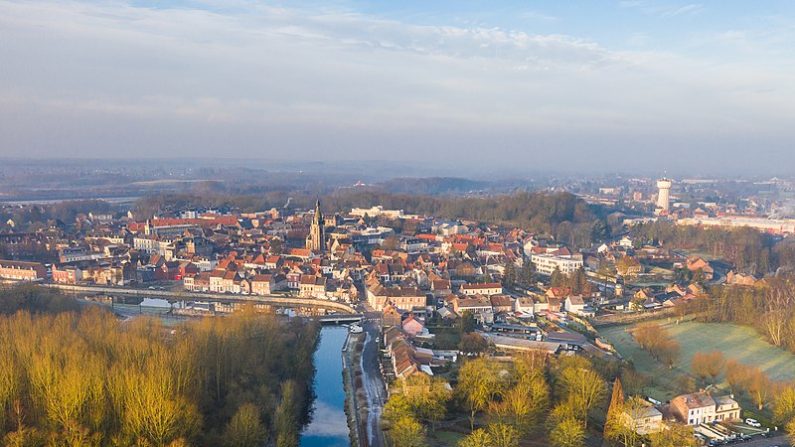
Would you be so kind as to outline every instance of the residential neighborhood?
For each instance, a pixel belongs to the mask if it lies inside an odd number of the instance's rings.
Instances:
[[[234,303],[207,302],[206,293],[223,301],[239,297],[285,297],[345,304],[378,323],[381,372],[390,391],[409,381],[450,377],[463,359],[477,358],[516,361],[529,355],[543,355],[550,366],[579,357],[627,368],[638,368],[626,348],[637,346],[671,368],[681,361],[678,353],[664,353],[641,335],[646,321],[666,323],[656,331],[661,340],[674,340],[667,332],[680,324],[697,324],[698,315],[714,302],[710,291],[717,286],[738,291],[765,287],[768,280],[717,257],[670,247],[638,231],[644,223],[623,223],[618,234],[583,245],[567,244],[542,232],[531,232],[515,226],[460,219],[455,221],[378,206],[370,209],[326,210],[318,199],[313,207],[244,212],[234,210],[192,209],[138,219],[132,209],[127,212],[78,214],[71,232],[57,225],[30,235],[8,231],[0,235],[8,241],[26,241],[15,246],[17,255],[36,248],[47,262],[0,260],[0,278],[9,282],[114,287],[120,290],[158,290],[181,293],[183,303],[170,311],[177,316],[224,316],[241,308]],[[771,427],[760,429],[746,424],[741,400],[733,399],[735,389],[688,381],[690,366],[685,364],[670,374],[677,379],[661,388],[644,384],[625,396],[645,403],[622,416],[638,436],[648,438],[674,427],[691,427],[692,438],[710,444],[767,434]],[[634,369],[645,384],[656,379]],[[202,294],[203,299],[191,299],[191,294]]]

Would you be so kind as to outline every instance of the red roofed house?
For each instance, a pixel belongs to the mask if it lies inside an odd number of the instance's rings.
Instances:
[[[403,331],[412,337],[422,333],[424,330],[424,325],[419,321],[412,315],[409,315],[401,324]]]

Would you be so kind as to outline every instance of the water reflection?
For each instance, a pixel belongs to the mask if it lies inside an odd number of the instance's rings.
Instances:
[[[315,378],[314,385],[316,396],[312,421],[302,433],[301,442],[301,447],[349,447],[349,435],[346,416],[344,410],[345,395],[342,377],[342,365],[341,350],[347,336],[347,329],[343,327],[324,327],[321,331],[321,340],[317,350],[314,355],[315,364],[317,371]]]

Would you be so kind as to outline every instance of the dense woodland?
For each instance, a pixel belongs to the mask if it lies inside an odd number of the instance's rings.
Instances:
[[[78,311],[80,307],[75,299],[64,295],[53,289],[44,288],[33,285],[21,285],[5,289],[0,289],[0,315],[10,316],[19,311],[24,311],[35,314],[46,313],[52,314],[71,311]]]
[[[178,446],[203,445],[260,446],[269,439],[278,447],[297,447],[301,428],[308,420],[314,372],[312,357],[319,332],[316,325],[297,320],[287,323],[248,311],[228,318],[206,319],[166,328],[158,319],[138,318],[124,322],[95,306],[76,313],[63,304],[47,303],[44,297],[35,306],[21,305],[18,312],[0,317],[0,425],[2,446]],[[34,292],[15,289],[1,293],[0,302],[19,302],[17,296]],[[2,311],[9,314],[13,304],[7,304]]]
[[[790,274],[767,278],[754,287],[722,286],[714,287],[711,291],[711,300],[706,301],[702,304],[706,311],[700,314],[700,318],[710,321],[719,322],[731,322],[753,327],[773,345],[786,348],[795,353],[795,277]]]
[[[778,269],[792,270],[795,266],[795,243],[787,240],[779,240],[773,236],[748,227],[732,229],[718,228],[702,228],[694,226],[678,226],[671,222],[662,220],[655,222],[636,225],[630,230],[637,243],[658,243],[668,248],[677,249],[698,250],[733,263],[739,271],[760,275],[774,272]]]

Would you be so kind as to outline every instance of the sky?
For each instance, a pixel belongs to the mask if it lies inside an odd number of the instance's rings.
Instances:
[[[795,164],[795,2],[718,0],[701,2],[642,0],[598,1],[436,1],[432,0],[280,2],[237,0],[138,0],[78,1],[0,0],[0,157],[159,158],[185,157],[290,160],[385,160],[473,171],[487,168],[514,172],[547,170],[677,172],[716,174],[783,174]]]

